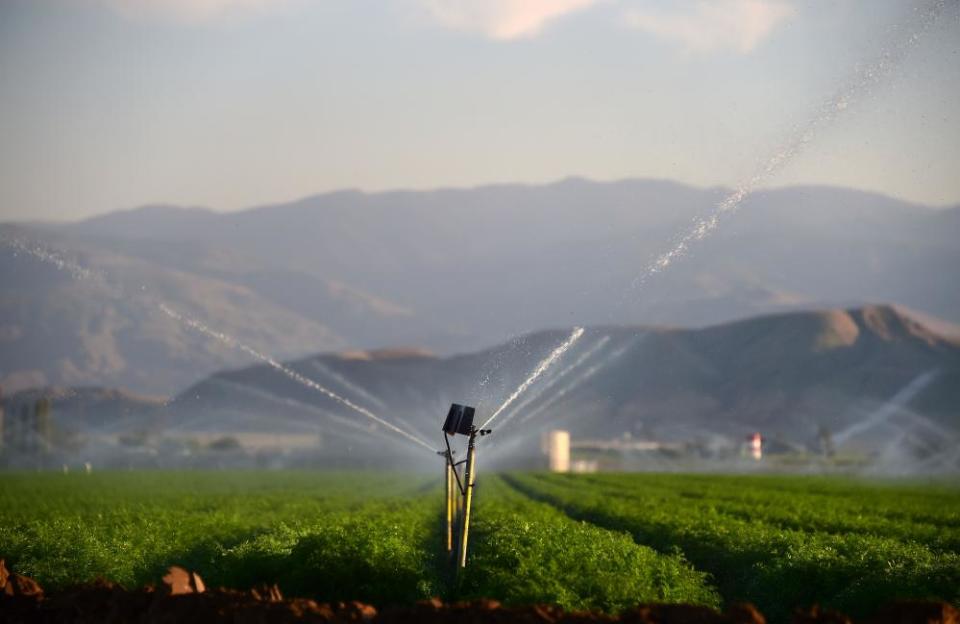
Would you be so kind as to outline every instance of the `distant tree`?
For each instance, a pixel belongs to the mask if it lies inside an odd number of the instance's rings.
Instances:
[[[212,451],[223,452],[236,451],[241,449],[242,447],[238,440],[232,436],[224,436],[209,443],[207,448]]]

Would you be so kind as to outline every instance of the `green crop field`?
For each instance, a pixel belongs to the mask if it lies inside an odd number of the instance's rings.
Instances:
[[[208,584],[242,588],[276,581],[286,593],[328,600],[364,600],[378,605],[403,604],[435,595],[449,599],[491,597],[513,604],[554,603],[567,608],[616,612],[641,602],[677,602],[720,606],[733,601],[754,601],[774,622],[786,619],[795,606],[823,605],[860,616],[895,597],[943,599],[960,605],[960,490],[948,485],[888,484],[819,477],[714,476],[645,474],[557,475],[534,473],[482,474],[477,486],[469,568],[459,580],[451,579],[442,548],[440,481],[424,476],[347,473],[265,472],[133,472],[85,475],[7,474],[0,479],[0,553],[16,571],[35,578],[51,591],[103,577],[131,587],[158,581],[166,567],[175,563],[200,572]]]

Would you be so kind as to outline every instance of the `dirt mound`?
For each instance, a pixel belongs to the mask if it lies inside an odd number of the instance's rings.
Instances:
[[[0,558],[0,623],[42,622],[47,623],[128,623],[156,624],[229,622],[240,624],[298,622],[346,623],[371,622],[390,624],[477,624],[481,623],[562,624],[611,623],[634,624],[766,624],[765,617],[750,604],[735,604],[722,613],[709,608],[691,605],[640,605],[617,616],[588,613],[567,612],[551,606],[504,607],[494,599],[447,604],[437,599],[423,601],[411,606],[378,610],[372,606],[357,602],[329,604],[307,599],[285,598],[276,585],[259,587],[244,592],[225,589],[207,589],[199,575],[177,567],[171,567],[160,586],[129,591],[107,581],[100,581],[48,596],[34,580],[8,571]],[[960,612],[946,603],[899,602],[883,608],[866,624],[960,624]],[[815,608],[795,614],[794,624],[851,624],[845,615]]]
[[[5,560],[0,558],[0,594],[5,600],[14,599],[25,599],[33,601],[40,601],[43,597],[43,591],[39,584],[32,579],[18,574],[12,573],[6,568]]]

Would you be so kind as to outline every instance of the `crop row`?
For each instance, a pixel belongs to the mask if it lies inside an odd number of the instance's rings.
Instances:
[[[920,544],[883,537],[858,534],[841,535],[794,530],[761,521],[733,517],[708,506],[692,504],[692,500],[653,489],[647,494],[642,486],[630,487],[630,476],[605,485],[572,477],[543,475],[511,475],[507,480],[522,492],[557,506],[574,517],[611,529],[628,531],[637,542],[666,553],[678,549],[699,569],[711,573],[724,599],[753,601],[774,620],[785,620],[795,606],[819,603],[861,616],[894,597],[939,598],[960,604],[960,555],[936,552]]]
[[[234,586],[281,581],[289,591],[312,594],[328,599],[408,600],[432,595],[437,591],[433,562],[430,555],[439,496],[423,477],[338,474],[274,473],[118,473],[95,475],[6,475],[0,489],[0,551],[16,569],[54,590],[102,576],[130,587],[157,580],[167,566],[177,564],[200,570],[209,583]]]
[[[488,476],[477,490],[476,521],[472,532],[470,564],[457,593],[458,597],[496,597],[509,604],[554,603],[568,609],[586,609],[616,612],[643,602],[672,602],[720,606],[719,594],[708,584],[705,574],[695,571],[682,557],[658,553],[650,548],[636,544],[627,533],[606,530],[588,523],[574,520],[551,506],[530,500],[510,488],[498,477]]]
[[[957,504],[960,499],[960,491],[955,484],[945,481],[870,481],[860,477],[764,475],[745,476],[741,475],[691,475],[679,474],[667,475],[637,474],[628,479],[630,483],[640,484],[663,483],[670,486],[696,490],[708,496],[734,497],[740,500],[756,500],[771,496],[779,496],[786,500],[819,502],[828,507],[897,520],[932,524],[945,527],[960,527],[960,511]],[[614,475],[595,475],[600,478],[609,478]]]
[[[734,481],[727,477],[705,479],[680,475],[632,475],[628,476],[592,475],[587,480],[619,495],[640,491],[645,497],[655,494],[686,499],[685,504],[702,510],[711,509],[724,514],[748,520],[758,520],[785,528],[846,535],[852,533],[888,537],[907,542],[918,542],[938,551],[960,552],[960,495],[956,491],[939,493],[934,497],[926,493],[912,492],[906,498],[900,489],[885,485],[870,487],[862,484],[855,490],[838,495],[783,489],[774,486],[792,481],[774,477],[747,478],[741,477]]]

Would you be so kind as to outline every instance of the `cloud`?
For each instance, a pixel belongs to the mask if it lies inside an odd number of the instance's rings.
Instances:
[[[201,23],[213,21],[237,13],[247,13],[273,9],[289,4],[291,0],[101,0],[102,3],[126,15],[133,17],[162,17],[188,23]]]
[[[595,4],[600,0],[423,0],[424,5],[434,18],[446,27],[480,33],[492,38],[504,40],[536,36],[547,22]]]
[[[637,9],[628,11],[626,17],[628,25],[682,45],[689,51],[703,53],[724,50],[733,50],[742,54],[750,53],[782,23],[796,13],[792,5],[783,0],[700,0],[684,11],[653,11]]]

